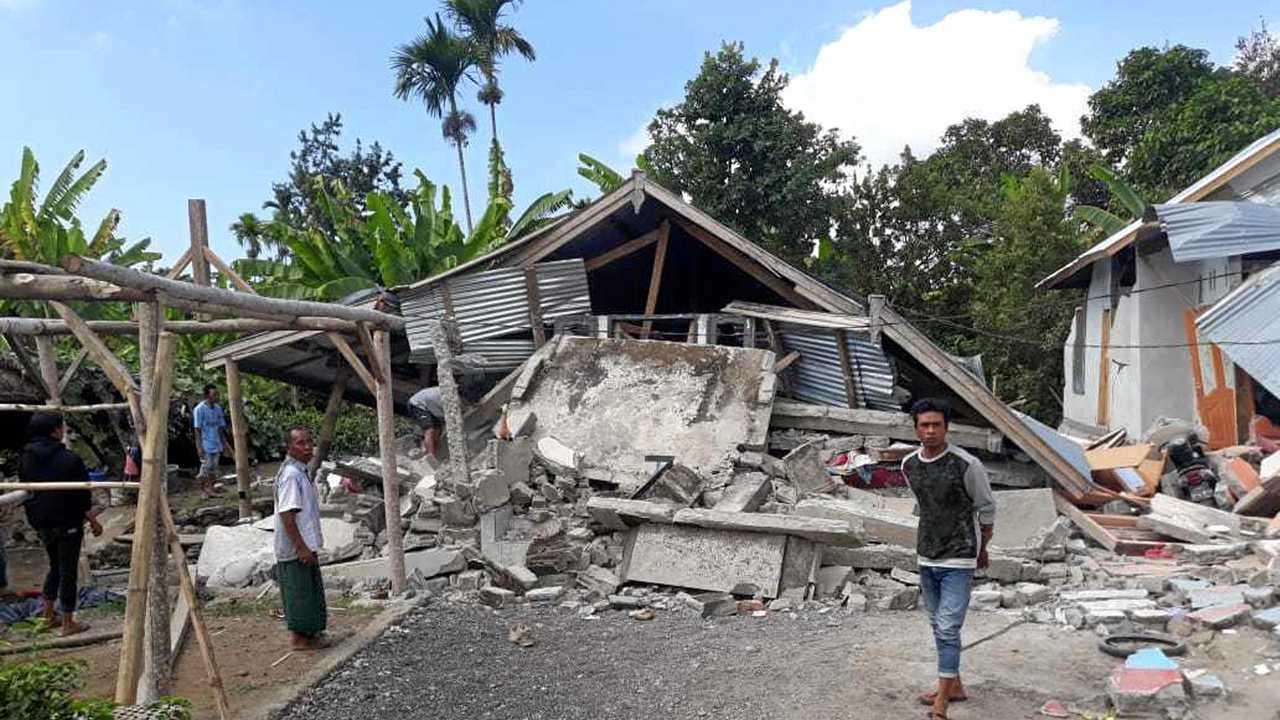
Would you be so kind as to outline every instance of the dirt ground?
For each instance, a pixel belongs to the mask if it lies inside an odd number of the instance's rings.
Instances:
[[[284,716],[290,720],[346,720],[357,717],[515,720],[613,718],[777,718],[783,720],[924,718],[923,708],[915,704],[915,695],[932,681],[934,671],[931,635],[917,612],[876,612],[846,617],[841,610],[702,621],[690,611],[659,612],[652,622],[637,622],[621,612],[605,612],[599,619],[583,620],[573,612],[555,608],[494,611],[439,603],[420,608],[344,664],[315,689],[305,692]],[[1094,634],[1028,623],[971,650],[965,656],[965,675],[972,700],[952,706],[952,718],[1033,718],[1046,700],[1057,699],[1103,717],[1105,680],[1118,661],[1098,652]],[[1233,700],[1196,708],[1203,720],[1267,720],[1280,716],[1280,680],[1247,676],[1237,669],[1221,674],[1233,691]],[[1225,657],[1256,657],[1256,647],[1268,642],[1259,632],[1241,633],[1213,646]],[[975,611],[964,630],[966,643],[1001,629],[1015,617]],[[537,643],[520,650],[507,640],[508,627],[518,622],[530,625]],[[1197,649],[1184,661],[1187,667],[1224,664]]]

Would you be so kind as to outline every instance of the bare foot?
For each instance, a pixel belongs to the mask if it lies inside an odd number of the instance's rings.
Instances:
[[[61,634],[63,637],[67,637],[85,632],[90,629],[90,625],[78,623],[73,621],[65,621],[63,624]]]

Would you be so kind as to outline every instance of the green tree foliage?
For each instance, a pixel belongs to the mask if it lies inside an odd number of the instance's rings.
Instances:
[[[991,383],[1002,397],[1020,402],[1023,411],[1043,419],[1059,415],[1064,355],[1053,346],[1066,335],[1077,298],[1070,295],[1047,295],[1033,286],[1043,274],[1070,261],[1084,249],[1075,223],[1066,214],[1067,201],[1073,184],[1065,168],[1055,176],[1042,167],[1034,167],[1023,177],[1005,175],[993,226],[992,241],[981,250],[975,268],[971,308],[972,327],[978,331],[961,343],[959,349],[963,354],[981,353]]]
[[[496,120],[496,106],[501,103],[504,95],[498,81],[498,66],[501,59],[512,54],[517,54],[529,61],[536,60],[536,53],[531,43],[514,27],[506,23],[506,14],[519,4],[519,0],[445,0],[445,10],[459,29],[475,48],[479,67],[485,80],[478,93],[477,100],[489,107],[491,121],[492,143],[491,153],[499,148]]]
[[[357,137],[352,149],[344,154],[340,144],[343,125],[341,114],[330,113],[324,121],[298,133],[298,148],[290,152],[290,170],[287,181],[272,184],[272,198],[263,204],[263,209],[271,212],[271,219],[294,227],[317,226],[332,230],[319,198],[315,179],[337,180],[349,189],[354,211],[359,212],[364,209],[360,204],[368,193],[378,191],[388,194],[402,205],[408,200],[401,186],[401,164],[376,141],[367,146]],[[288,249],[276,243],[274,238],[264,233],[266,222],[251,213],[244,213],[230,228],[250,259],[260,257],[264,250],[271,256],[282,260]]]
[[[1239,73],[1253,79],[1268,97],[1273,98],[1280,97],[1280,41],[1270,32],[1264,19],[1258,28],[1251,31],[1248,36],[1240,37],[1236,44],[1237,55],[1232,67]]]
[[[1251,53],[1242,73],[1212,65],[1206,51],[1179,45],[1162,50],[1146,47],[1133,50],[1118,65],[1116,76],[1089,98],[1089,112],[1082,120],[1082,130],[1102,152],[1105,160],[1146,196],[1164,200],[1231,157],[1250,142],[1280,125],[1280,101],[1268,95],[1267,37],[1246,47]]]
[[[115,705],[108,700],[75,697],[83,686],[82,678],[86,665],[82,662],[50,662],[44,660],[0,665],[0,717],[27,720],[111,720]],[[189,720],[192,716],[189,702],[179,698],[163,698],[147,708],[149,717],[166,720]]]
[[[776,60],[764,67],[755,59],[746,57],[741,44],[725,44],[716,54],[706,53],[698,75],[685,85],[685,98],[673,107],[661,109],[648,129],[652,143],[643,154],[653,178],[676,192],[687,193],[697,206],[790,261],[801,262],[812,254],[817,241],[831,237],[832,220],[860,156],[857,144],[804,119],[803,114],[786,109],[781,97],[789,78],[779,70]]]
[[[453,32],[438,15],[427,19],[427,31],[409,43],[401,46],[392,55],[391,62],[395,75],[394,95],[403,100],[417,99],[423,102],[429,115],[442,118],[442,136],[454,145],[457,153],[468,233],[474,232],[463,150],[476,126],[474,115],[458,108],[457,95],[464,81],[474,82],[473,72],[480,63],[479,54],[471,41]]]

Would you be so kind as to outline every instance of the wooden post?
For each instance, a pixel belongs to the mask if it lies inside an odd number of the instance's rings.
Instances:
[[[399,499],[399,481],[396,467],[393,395],[390,374],[377,384],[376,397],[380,458],[383,483],[383,493],[386,518],[387,554],[390,562],[392,589],[396,595],[405,591],[406,578]],[[374,342],[379,356],[378,363],[389,370],[391,366],[390,334],[386,331],[380,330],[375,333]],[[460,444],[464,454],[466,446],[461,414],[455,404],[458,423],[450,431],[451,456],[454,444]],[[453,434],[459,435],[460,443],[454,443]],[[466,479],[465,475],[454,480]]]
[[[308,476],[314,480],[321,464],[327,459],[332,446],[332,442],[335,429],[337,416],[342,406],[347,383],[350,373],[344,368],[338,371],[329,395],[316,446],[312,459],[308,465]]]
[[[163,519],[163,527],[171,554],[177,559],[180,589],[190,609],[193,628],[207,672],[209,685],[221,720],[228,720],[231,716],[227,698],[213,648],[211,637],[204,621],[197,594],[185,560],[185,552],[181,545],[175,522],[172,516],[167,498],[161,498],[161,515]]]
[[[59,375],[57,365],[55,344],[52,338],[47,336],[36,336],[35,340],[37,348],[38,360],[41,380],[45,387],[49,404],[54,405],[61,405],[59,386]]]
[[[445,428],[448,444],[451,473],[454,482],[467,482],[469,478],[469,464],[467,456],[467,445],[461,403],[453,370],[453,350],[447,336],[446,328],[441,321],[434,321],[428,327],[437,363],[438,384],[445,414]]]
[[[855,409],[859,408],[858,391],[848,347],[846,332],[842,329],[835,329],[833,332],[837,349],[846,395],[847,404],[850,409]]]
[[[661,225],[654,258],[644,313],[649,316],[655,314],[657,301],[665,262],[665,257],[668,245],[670,225],[668,221],[664,220]],[[646,320],[642,323],[641,339],[648,339],[652,328],[652,321]]]
[[[170,649],[170,606],[168,588],[167,538],[160,524],[156,522],[154,533],[150,539],[152,559],[149,570],[146,617],[144,664],[138,692],[139,703],[149,703],[160,698],[172,672],[172,655]],[[163,310],[157,303],[140,303],[134,306],[138,327],[139,353],[139,383],[143,407],[148,411],[143,420],[146,425],[157,424],[167,427],[167,405],[156,416],[155,396],[156,387],[155,366],[159,331]],[[155,490],[163,499],[167,494],[167,453],[162,453],[160,459],[161,474]],[[145,437],[145,426],[135,428],[138,438]],[[140,535],[137,541],[143,542]]]
[[[130,405],[135,427],[141,428],[145,425],[139,390],[129,370],[109,349],[105,344],[72,309],[60,302],[50,301],[50,305],[62,318],[72,332],[107,376]]]
[[[546,335],[543,323],[542,313],[536,266],[529,266],[524,268],[524,274],[529,317],[529,321],[532,329],[535,347],[541,347],[546,341]]]
[[[66,391],[66,389],[74,378],[81,367],[88,354],[87,349],[81,348],[64,373],[58,383],[58,390],[59,396]]]
[[[206,210],[206,205],[204,199],[188,199],[189,234],[190,238],[190,256],[192,272],[192,279],[195,285],[205,287],[210,286],[209,268],[208,263],[204,250],[208,244],[208,230]],[[203,320],[209,318],[198,315],[197,319]]]
[[[237,479],[239,515],[242,519],[252,517],[251,486],[248,446],[248,430],[244,413],[243,398],[240,375],[237,362],[228,359],[225,364],[228,399],[231,415],[233,448]]]
[[[136,701],[139,677],[142,669],[145,613],[152,549],[151,542],[135,542],[132,546],[121,655],[118,667],[115,700],[117,704],[132,705]],[[143,476],[135,513],[135,538],[153,537],[155,525],[159,518],[159,487],[164,480],[165,468],[162,463],[167,442],[168,423],[154,422],[148,426],[143,445]],[[155,377],[159,385],[152,393],[153,402],[148,414],[155,417],[167,407],[172,387],[172,368],[175,336],[164,332],[159,338]]]

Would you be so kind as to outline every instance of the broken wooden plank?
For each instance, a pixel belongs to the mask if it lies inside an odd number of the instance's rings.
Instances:
[[[1280,511],[1280,474],[1262,481],[1259,486],[1253,489],[1237,502],[1234,508],[1234,512],[1241,515],[1270,518]]]
[[[1219,540],[1219,536],[1205,530],[1189,521],[1177,517],[1155,514],[1137,517],[1137,527],[1155,532],[1162,535],[1182,541],[1200,544],[1209,544]]]

